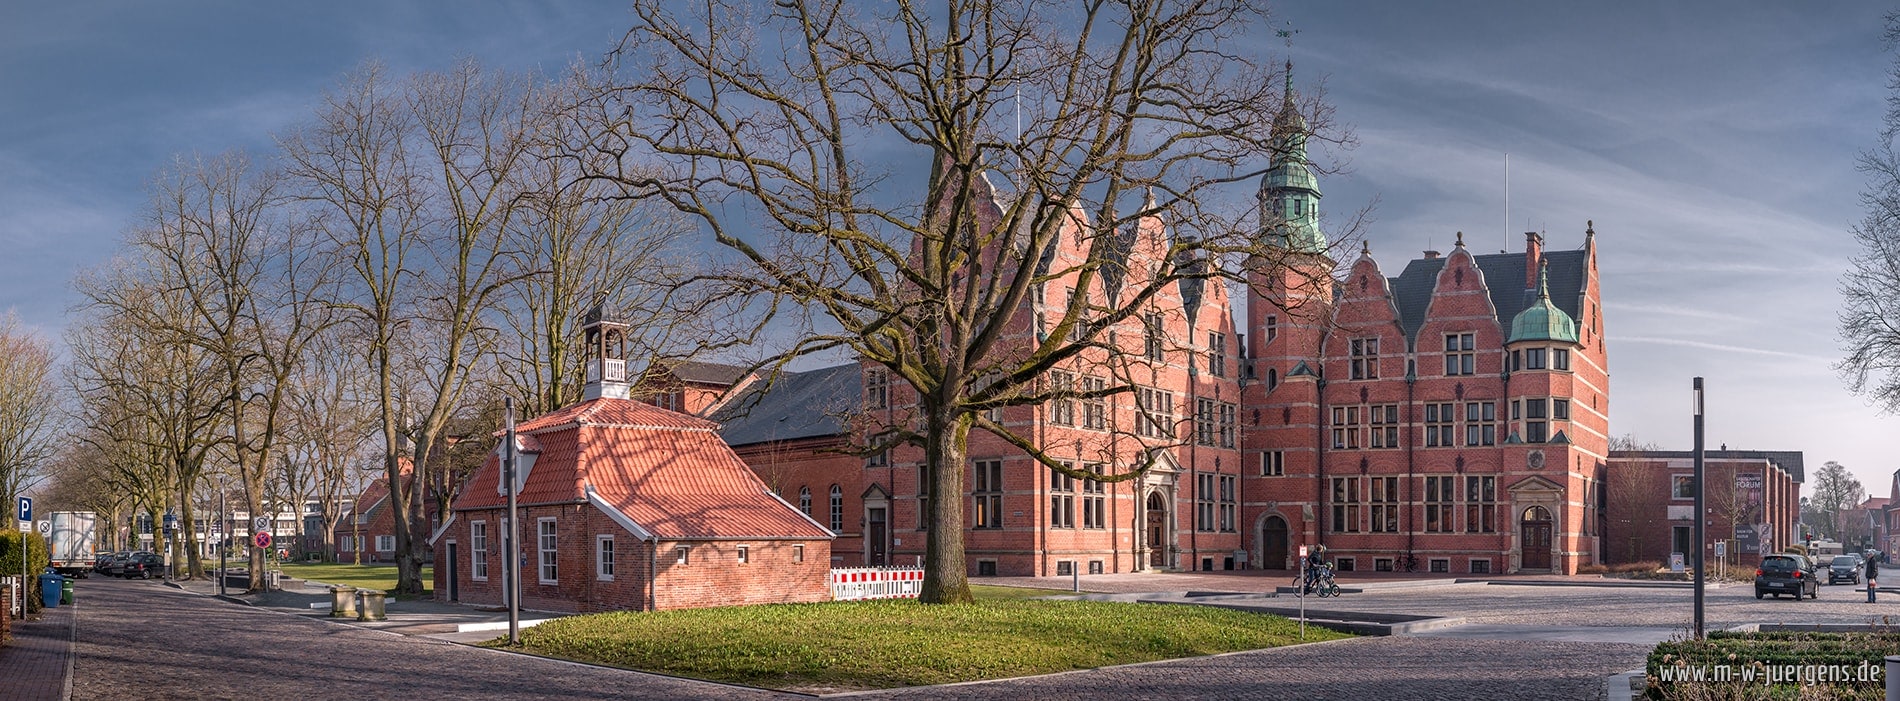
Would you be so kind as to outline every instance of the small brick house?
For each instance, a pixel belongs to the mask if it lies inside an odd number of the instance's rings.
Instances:
[[[1762,556],[1798,542],[1799,490],[1805,478],[1803,454],[1797,451],[1706,450],[1704,456],[1705,508],[1709,514],[1705,529],[1704,555],[1713,558],[1713,544],[1727,540],[1727,558],[1732,566],[1752,565]],[[1671,554],[1679,552],[1692,561],[1694,546],[1694,453],[1690,451],[1613,451],[1607,461],[1606,485],[1615,496],[1607,501],[1598,530],[1603,536],[1605,563],[1668,562]]]
[[[378,477],[366,485],[346,514],[336,522],[333,528],[336,561],[342,563],[393,562],[395,549],[394,522],[394,510],[390,507],[388,477]],[[413,482],[412,464],[405,458],[402,464],[405,481]]]
[[[628,399],[623,349],[625,325],[601,319],[597,311],[586,322],[589,380],[581,402],[517,425],[518,508],[523,608],[555,611],[652,610],[828,600],[831,532],[776,496],[720,438],[718,423]],[[501,445],[463,487],[448,518],[431,539],[436,551],[435,590],[438,599],[493,605],[503,604],[504,555],[509,549],[500,460]]]

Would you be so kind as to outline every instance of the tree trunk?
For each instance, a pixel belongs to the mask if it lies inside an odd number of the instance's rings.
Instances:
[[[931,514],[926,542],[924,583],[919,599],[922,603],[968,603],[974,601],[968,583],[964,543],[964,470],[967,440],[972,421],[970,416],[944,417],[935,408],[926,407],[926,432],[925,463],[930,476]]]

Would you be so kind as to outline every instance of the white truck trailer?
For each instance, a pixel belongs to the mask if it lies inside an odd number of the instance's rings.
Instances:
[[[92,571],[95,560],[95,551],[97,519],[95,512],[61,511],[50,514],[51,529],[49,544],[51,564],[59,574],[83,578]]]

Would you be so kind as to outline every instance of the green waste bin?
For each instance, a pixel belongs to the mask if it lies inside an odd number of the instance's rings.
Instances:
[[[75,578],[71,577],[63,577],[61,588],[61,605],[72,605],[74,597],[74,584]]]

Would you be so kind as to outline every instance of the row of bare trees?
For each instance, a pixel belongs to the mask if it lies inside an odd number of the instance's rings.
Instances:
[[[119,258],[76,281],[87,302],[68,339],[74,354],[68,374],[82,416],[71,478],[107,513],[177,511],[190,574],[201,573],[194,525],[219,477],[237,488],[235,505],[261,515],[313,501],[322,504],[324,542],[371,464],[389,485],[401,592],[420,592],[427,537],[460,480],[485,454],[502,395],[518,396],[531,413],[576,401],[582,376],[574,341],[581,313],[597,304],[635,318],[640,358],[661,356],[675,330],[693,319],[672,306],[679,225],[608,183],[575,179],[574,82],[502,73],[465,61],[444,72],[395,77],[375,63],[355,71],[323,99],[309,121],[279,138],[277,152],[179,158],[153,181],[145,218],[127,237]],[[252,582],[262,582],[263,552],[252,553]]]

